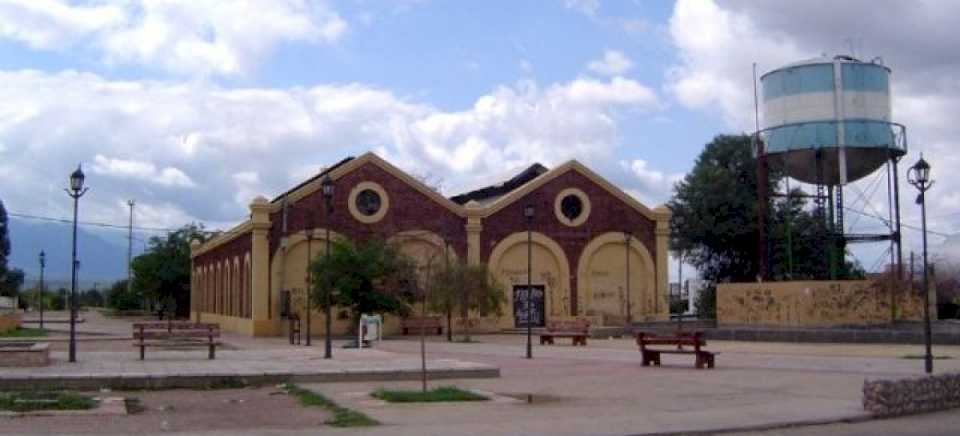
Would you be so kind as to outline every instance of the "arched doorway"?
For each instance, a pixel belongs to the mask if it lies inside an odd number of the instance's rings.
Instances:
[[[532,312],[534,325],[543,325],[547,320],[571,317],[569,264],[563,250],[555,241],[543,234],[534,232],[530,249],[532,253],[531,280],[533,287],[534,306]],[[526,313],[525,303],[527,288],[528,241],[526,232],[518,232],[512,234],[498,243],[491,253],[488,264],[492,272],[504,285],[506,289],[507,306],[503,316],[498,323],[501,328],[525,327]],[[536,301],[542,295],[542,303]]]
[[[583,315],[605,325],[622,325],[626,322],[628,305],[633,321],[655,313],[655,270],[652,258],[646,247],[636,238],[631,238],[629,257],[629,291],[627,287],[627,247],[624,234],[620,232],[609,232],[598,236],[591,240],[584,249],[578,262],[578,306]],[[630,303],[627,304],[628,290]]]

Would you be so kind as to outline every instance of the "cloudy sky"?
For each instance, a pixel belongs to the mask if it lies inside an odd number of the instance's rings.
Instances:
[[[345,156],[372,150],[408,171],[429,178],[449,195],[489,182],[535,161],[551,166],[571,158],[579,159],[650,205],[668,199],[674,181],[690,169],[702,146],[717,133],[753,130],[752,62],[762,71],[799,59],[850,52],[867,59],[879,56],[893,69],[894,119],[908,126],[911,152],[904,161],[911,165],[922,150],[932,163],[937,184],[930,196],[930,228],[947,235],[956,232],[960,217],[959,153],[952,151],[960,134],[960,56],[955,55],[960,2],[932,1],[683,1],[671,2],[574,0],[473,2],[417,0],[372,1],[276,0],[0,0],[0,196],[12,212],[59,217],[69,216],[71,206],[61,188],[77,162],[83,162],[91,190],[84,199],[83,217],[91,221],[125,223],[128,197],[137,199],[139,225],[171,228],[194,220],[225,227],[243,217],[250,199],[258,194],[273,195]],[[880,231],[881,222],[864,218],[851,226],[853,232]],[[920,223],[905,183],[906,223]],[[877,258],[877,250],[860,253],[867,268]],[[877,214],[887,215],[880,193],[872,206]],[[907,230],[909,248],[917,245],[916,232]]]

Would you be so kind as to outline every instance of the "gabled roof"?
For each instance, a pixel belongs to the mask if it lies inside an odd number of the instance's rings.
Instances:
[[[651,209],[643,204],[576,160],[571,160],[555,168],[541,174],[524,184],[484,206],[483,211],[483,216],[489,216],[493,214],[559,176],[570,171],[575,171],[581,174],[651,220],[656,221],[669,219],[670,211],[663,206]]]
[[[320,189],[323,176],[327,174],[335,181],[356,169],[368,163],[375,165],[406,183],[413,188],[459,216],[464,216],[465,212],[462,207],[429,187],[420,181],[371,152],[367,152],[358,157],[344,159],[333,166],[300,184],[296,187],[275,198],[271,204],[273,212],[282,208],[282,202],[278,201],[286,195],[289,203],[294,203],[306,196]]]
[[[353,156],[349,156],[331,166],[324,169],[319,173],[312,177],[311,177],[274,198],[270,203],[275,203],[281,200],[285,196],[303,187],[316,180],[320,179],[325,175],[335,170],[355,158]]]
[[[463,205],[471,201],[476,201],[481,204],[488,203],[516,189],[544,173],[549,170],[539,163],[535,163],[508,180],[498,184],[488,186],[461,194],[449,198],[457,204]]]

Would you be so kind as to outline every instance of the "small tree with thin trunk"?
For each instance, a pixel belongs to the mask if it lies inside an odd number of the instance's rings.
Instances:
[[[430,309],[436,312],[459,312],[464,329],[464,341],[470,341],[470,313],[475,313],[482,317],[489,316],[502,316],[502,307],[506,302],[504,286],[493,275],[485,264],[470,265],[459,262],[454,262],[444,266],[431,277]]]

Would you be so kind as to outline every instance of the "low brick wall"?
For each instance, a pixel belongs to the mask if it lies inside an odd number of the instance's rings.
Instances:
[[[882,417],[902,415],[960,407],[960,373],[953,373],[916,378],[896,380],[865,380],[863,387],[863,408],[875,416]]]
[[[847,281],[802,281],[734,283],[722,283],[717,285],[717,320],[719,326],[825,327],[877,325],[891,323],[891,292],[880,283],[867,280],[851,280]],[[919,295],[900,291],[893,294],[897,299],[896,308],[898,320],[918,320],[922,314],[922,300]]]
[[[21,314],[18,312],[0,312],[0,333],[5,333],[12,330],[16,329],[20,325],[21,321]]]

